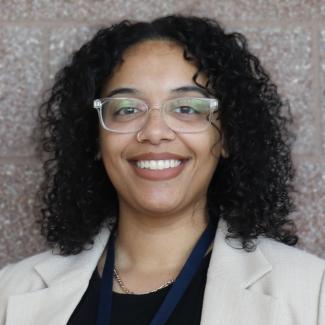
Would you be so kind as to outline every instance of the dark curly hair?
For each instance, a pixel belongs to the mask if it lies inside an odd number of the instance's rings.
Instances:
[[[120,63],[123,52],[129,47],[142,41],[152,39],[171,40],[183,46],[185,59],[195,61],[197,73],[193,78],[194,82],[199,72],[204,72],[209,77],[206,87],[220,102],[219,116],[229,158],[221,158],[208,189],[207,211],[212,220],[224,219],[228,226],[228,238],[240,238],[241,247],[248,251],[256,247],[255,239],[260,235],[277,240],[289,245],[295,245],[298,239],[295,224],[287,217],[294,207],[292,198],[294,170],[291,157],[292,134],[287,130],[291,119],[291,114],[284,114],[282,108],[288,106],[283,103],[267,72],[263,69],[258,58],[249,52],[245,37],[239,33],[228,33],[213,19],[172,15],[147,22],[132,22],[127,20],[99,30],[93,38],[73,54],[71,61],[57,73],[54,84],[47,99],[40,107],[37,129],[40,149],[48,155],[44,165],[44,181],[39,192],[39,216],[37,221],[41,226],[41,231],[51,248],[58,248],[61,255],[77,254],[93,243],[93,239],[103,226],[114,227],[118,220],[118,203],[116,191],[108,177],[102,162],[95,158],[98,150],[99,124],[95,110],[91,109],[93,100],[100,97],[101,87],[112,74],[114,68]]]

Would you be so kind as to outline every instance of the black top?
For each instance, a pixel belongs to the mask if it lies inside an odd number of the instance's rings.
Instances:
[[[145,294],[125,294],[113,292],[112,301],[112,325],[126,325],[130,324],[137,325],[148,325],[152,319],[173,284],[168,286],[153,293]],[[170,325],[177,324],[196,325],[200,324],[203,298],[205,288],[207,271],[211,255],[210,251],[202,261],[198,271],[166,324]],[[71,316],[67,325],[96,325],[97,307],[99,302],[100,286],[101,279],[96,267],[90,280],[88,288]]]

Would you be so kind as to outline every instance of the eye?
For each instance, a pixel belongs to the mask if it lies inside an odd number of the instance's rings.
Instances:
[[[144,104],[139,101],[134,100],[130,99],[112,99],[108,104],[110,112],[112,112],[110,114],[115,117],[119,117],[134,116],[143,113],[146,109]]]
[[[146,111],[146,105],[140,101],[132,99],[115,98],[110,100],[109,100],[105,106],[105,110],[103,112],[103,118],[111,122],[126,122],[135,120],[135,119],[143,117]]]
[[[127,106],[123,106],[125,107],[120,107],[115,109],[113,115],[116,116],[120,115],[121,116],[126,115],[130,115],[135,114],[139,112],[139,109],[135,107]]]
[[[194,107],[190,106],[178,106],[176,107],[175,107],[174,111],[175,113],[186,114],[197,114],[199,113]]]

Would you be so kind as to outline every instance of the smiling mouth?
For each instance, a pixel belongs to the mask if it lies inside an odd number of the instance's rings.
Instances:
[[[179,160],[181,159],[163,159],[165,160],[159,159],[161,160],[137,160],[129,161],[133,167],[135,173],[142,178],[152,181],[159,181],[168,180],[176,177],[181,174],[187,163],[189,159]]]
[[[135,161],[135,165],[139,168],[143,169],[156,170],[162,170],[166,169],[175,168],[182,164],[184,160],[169,159],[167,160],[143,160]]]

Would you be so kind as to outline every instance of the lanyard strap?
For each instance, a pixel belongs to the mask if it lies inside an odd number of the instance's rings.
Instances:
[[[100,298],[98,308],[96,325],[110,325],[111,321],[112,297],[113,276],[114,262],[115,257],[114,246],[115,237],[114,239],[114,233],[112,233],[109,239],[106,259],[103,272],[101,281]]]
[[[187,260],[176,280],[172,285],[169,291],[159,309],[150,323],[150,325],[160,325],[165,324],[177,305],[198,269],[205,254],[214,239],[216,228],[210,221],[207,227],[196,244],[191,254]],[[101,282],[100,299],[98,307],[97,321],[96,325],[111,325],[112,297],[113,276],[114,262],[114,235],[111,235],[108,244],[108,250]]]

